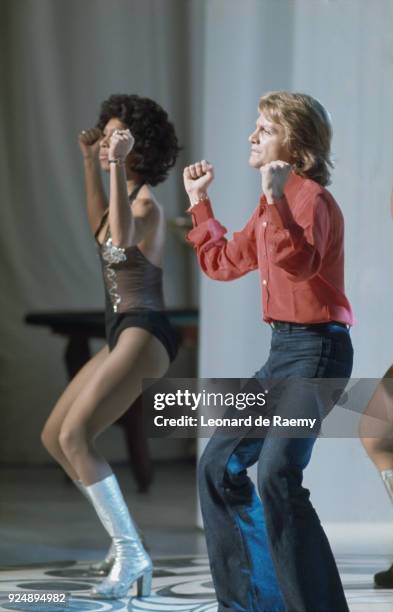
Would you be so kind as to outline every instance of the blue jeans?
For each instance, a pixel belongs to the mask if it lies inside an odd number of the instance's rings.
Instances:
[[[313,446],[319,431],[319,427],[304,437],[275,436],[270,428],[262,438],[250,437],[250,431],[245,431],[230,437],[215,434],[208,443],[199,465],[199,490],[210,564],[220,612],[349,612],[343,589],[331,549],[316,512],[309,499],[310,492],[302,486],[303,471],[309,462]],[[331,323],[322,330],[318,328],[293,328],[273,330],[272,343],[268,361],[249,383],[266,385],[269,389],[267,404],[273,405],[274,414],[295,417],[316,417],[320,422],[333,406],[321,407],[311,379],[332,378],[344,380],[344,386],[352,371],[353,350],[348,330]],[[247,468],[258,462],[258,496],[254,486],[247,474]],[[289,384],[272,386],[272,396],[269,386],[274,379],[284,379]]]

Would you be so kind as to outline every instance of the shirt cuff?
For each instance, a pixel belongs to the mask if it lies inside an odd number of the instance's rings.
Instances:
[[[201,247],[203,251],[209,250],[213,246],[221,241],[221,240],[228,230],[215,219],[211,218],[200,225],[193,228],[186,236],[187,240],[192,243],[197,247]]]
[[[205,198],[207,199],[201,201],[194,205],[189,207],[186,211],[187,213],[191,214],[194,226],[200,224],[209,219],[213,218],[214,216],[209,198]]]

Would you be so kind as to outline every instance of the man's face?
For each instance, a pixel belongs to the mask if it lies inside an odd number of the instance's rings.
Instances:
[[[251,145],[251,151],[249,159],[249,164],[255,168],[259,168],[270,162],[279,160],[291,163],[291,157],[285,142],[285,132],[284,127],[277,123],[274,123],[268,120],[265,115],[261,112],[256,122],[256,129],[249,137],[249,141]]]

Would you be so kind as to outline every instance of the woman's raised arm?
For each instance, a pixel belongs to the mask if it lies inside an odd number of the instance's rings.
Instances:
[[[88,220],[94,235],[102,220],[104,213],[108,207],[108,200],[103,186],[99,161],[99,146],[102,135],[101,129],[93,128],[92,129],[84,130],[79,134],[79,145],[83,156]]]

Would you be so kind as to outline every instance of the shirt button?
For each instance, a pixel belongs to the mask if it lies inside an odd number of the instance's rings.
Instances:
[[[264,226],[262,227],[266,227],[267,226],[267,222],[265,220],[262,225]]]
[[[263,279],[265,280],[262,281],[263,285],[267,285],[267,280]]]

